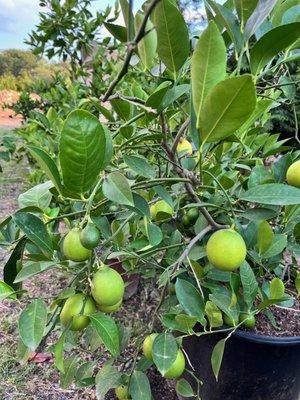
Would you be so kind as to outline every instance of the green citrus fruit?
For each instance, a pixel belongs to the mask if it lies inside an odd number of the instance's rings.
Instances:
[[[87,260],[91,255],[91,250],[90,250],[86,248],[81,244],[80,237],[80,230],[75,228],[70,231],[64,238],[63,243],[63,252],[66,258],[70,260],[78,262]]]
[[[96,308],[93,300],[88,296],[85,302],[85,296],[81,293],[77,293],[67,299],[64,305],[60,314],[60,319],[63,325],[68,326],[71,321],[70,329],[74,331],[79,331],[84,329],[88,325],[90,321],[88,315],[93,314],[96,310]]]
[[[294,186],[298,188],[300,188],[300,160],[299,160],[295,162],[288,168],[287,172],[286,177],[288,184]]]
[[[110,313],[115,312],[120,309],[121,305],[122,305],[122,301],[123,299],[120,300],[120,301],[115,304],[111,306],[100,305],[99,307],[100,311],[104,312],[105,313]]]
[[[117,387],[115,390],[116,397],[120,400],[129,400],[128,393],[128,386],[125,386],[124,385]]]
[[[97,304],[101,306],[113,306],[122,300],[124,293],[124,282],[121,275],[113,269],[107,266],[103,265],[94,275],[92,281],[91,289],[92,295]]]
[[[118,211],[118,206],[114,205],[112,205],[109,207],[109,211],[112,213],[114,213]]]
[[[80,233],[80,239],[81,243],[84,247],[88,249],[92,249],[98,246],[100,239],[100,233],[96,226],[90,223],[85,226],[85,227]]]
[[[183,214],[182,221],[183,225],[188,226],[190,225],[190,220],[186,214],[184,216]]]
[[[163,200],[160,200],[154,204],[150,207],[150,212],[151,218],[155,221],[160,222],[165,221],[171,219],[171,218],[173,214],[173,209],[168,203]]]
[[[197,208],[190,208],[187,212],[187,216],[191,222],[193,222],[197,220],[199,216],[199,212]]]
[[[169,369],[164,375],[165,378],[171,379],[175,379],[181,376],[185,368],[185,358],[183,353],[179,348],[177,355],[177,356],[174,362]]]
[[[207,256],[210,263],[216,268],[225,271],[232,271],[238,268],[243,262],[245,260],[247,251],[245,243],[242,237],[238,233],[231,229],[222,229],[212,234],[207,243]]]
[[[188,153],[186,154],[191,155],[193,152],[193,148],[191,143],[186,139],[182,139],[178,144],[176,150],[178,154],[181,153]]]
[[[228,326],[233,327],[237,325],[238,324],[238,320],[236,319],[234,319],[230,317],[226,314],[224,314],[223,317],[224,324]]]
[[[255,325],[256,319],[255,321],[255,316],[251,314],[243,313],[241,314],[240,315],[240,319],[239,317],[240,322],[243,322],[243,326],[249,329],[253,329]]]
[[[143,344],[143,353],[146,358],[150,361],[153,361],[152,355],[152,351],[153,343],[158,334],[156,333],[152,333],[145,338]]]

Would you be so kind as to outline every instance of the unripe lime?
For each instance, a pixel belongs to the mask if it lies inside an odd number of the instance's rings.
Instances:
[[[190,220],[186,214],[184,216],[183,214],[182,221],[183,225],[188,226],[190,225]]]
[[[231,229],[222,229],[212,234],[207,243],[206,251],[209,262],[216,268],[225,271],[232,271],[238,268],[242,264],[246,257],[247,251],[245,243],[242,237],[238,233]]]
[[[120,309],[121,305],[122,305],[122,301],[123,299],[120,300],[120,301],[115,304],[111,306],[100,305],[99,308],[99,310],[105,313],[110,313],[115,312]]]
[[[288,168],[287,172],[286,177],[288,184],[294,186],[298,188],[300,188],[300,160],[299,160],[295,162]]]
[[[143,353],[146,358],[150,361],[153,361],[152,353],[152,349],[154,341],[158,334],[156,333],[152,333],[145,338],[143,344]]]
[[[115,390],[116,397],[120,400],[127,400],[129,399],[128,394],[128,386],[125,386],[124,385],[117,387]]]
[[[190,208],[187,212],[187,216],[191,222],[192,222],[196,221],[199,216],[199,212],[197,208]]]
[[[255,321],[255,316],[251,314],[243,313],[241,313],[239,318],[240,322],[243,322],[243,326],[249,329],[253,329],[255,325],[256,319]]]
[[[63,243],[63,252],[66,258],[70,260],[78,262],[87,260],[91,255],[91,250],[90,250],[86,248],[81,244],[80,237],[80,230],[75,228],[70,231],[64,238]]]
[[[234,319],[229,316],[226,314],[224,314],[223,317],[224,324],[228,326],[233,327],[237,325],[238,323],[238,319]]]
[[[88,315],[93,314],[96,310],[96,308],[93,300],[89,297],[85,300],[85,296],[81,293],[77,293],[67,299],[64,305],[60,314],[60,319],[63,325],[68,326],[71,321],[70,329],[74,331],[82,330],[88,325],[90,321]]]
[[[181,153],[188,153],[186,154],[191,155],[193,152],[193,148],[191,143],[186,139],[182,139],[178,144],[176,150],[178,154]]]
[[[98,246],[100,238],[100,233],[96,226],[90,223],[86,225],[86,226],[80,233],[80,239],[81,243],[84,247],[88,249],[92,249]]]
[[[171,379],[175,379],[181,376],[185,368],[185,358],[183,353],[179,348],[177,355],[177,356],[174,362],[169,369],[164,375],[165,378]]]
[[[150,214],[152,219],[158,222],[169,220],[172,217],[173,213],[173,209],[168,203],[163,200],[160,200],[150,207]]]
[[[103,265],[99,271],[97,271],[93,277],[92,282],[91,289],[92,295],[97,304],[101,306],[113,306],[122,300],[124,293],[124,282],[121,275],[113,269]]]

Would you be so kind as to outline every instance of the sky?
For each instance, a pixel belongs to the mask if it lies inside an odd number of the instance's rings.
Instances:
[[[23,42],[27,35],[34,27],[38,23],[39,19],[38,14],[41,9],[39,7],[39,0],[0,0],[0,50],[11,48],[23,49],[29,47]],[[108,5],[113,5],[115,0],[94,0],[92,8],[95,10],[103,10]],[[143,2],[143,0],[134,0],[134,5],[137,9]]]

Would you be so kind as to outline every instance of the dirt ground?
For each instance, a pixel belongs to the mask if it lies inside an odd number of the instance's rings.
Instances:
[[[28,292],[22,300],[22,304],[14,301],[7,301],[0,302],[0,319],[1,323],[0,336],[0,400],[7,400],[91,400],[96,399],[94,388],[77,389],[73,386],[64,390],[59,387],[59,374],[54,365],[53,358],[46,347],[38,359],[25,363],[19,363],[17,359],[18,317],[27,300],[37,297],[51,297],[66,285],[67,278],[57,272],[50,271],[33,279],[24,285]],[[153,310],[156,304],[157,293],[153,287],[143,287],[130,299],[126,301],[118,316],[123,321],[130,325],[135,332],[143,330],[153,315]],[[17,209],[17,197],[26,184],[26,166],[11,162],[3,164],[3,172],[0,176],[1,191],[0,196],[0,221]],[[176,396],[173,383],[164,381],[155,370],[150,370],[148,374],[155,400],[176,400]],[[98,350],[94,353],[88,353],[84,347],[84,343],[80,340],[81,344],[78,353],[81,361],[96,360],[95,370],[99,369],[106,356]],[[9,249],[0,248],[0,280],[4,263],[8,256]],[[54,343],[58,333],[53,333],[46,342],[49,347]],[[129,357],[135,352],[134,344],[130,344],[125,357]],[[106,400],[116,400],[113,391],[106,396]]]

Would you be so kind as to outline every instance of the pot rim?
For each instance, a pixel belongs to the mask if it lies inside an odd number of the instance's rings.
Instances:
[[[285,336],[281,337],[273,336],[262,335],[255,333],[238,329],[233,335],[234,336],[243,339],[258,343],[265,344],[284,346],[289,345],[289,346],[294,345],[300,345],[300,336]]]

